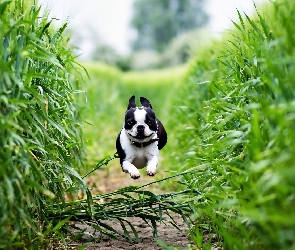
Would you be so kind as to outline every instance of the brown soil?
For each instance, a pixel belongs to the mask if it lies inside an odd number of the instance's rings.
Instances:
[[[141,242],[136,242],[135,238],[132,239],[132,242],[128,242],[125,238],[121,238],[117,240],[105,237],[103,237],[102,241],[97,243],[91,243],[84,249],[102,249],[106,250],[113,249],[134,249],[138,250],[143,249],[148,250],[157,249],[164,249],[156,242],[159,240],[165,243],[170,246],[171,245],[182,248],[186,247],[189,243],[188,238],[185,232],[187,230],[186,226],[179,217],[174,218],[179,225],[182,232],[179,231],[170,224],[157,224],[158,228],[158,237],[154,238],[153,235],[153,229],[139,218],[128,218],[129,222],[134,226],[138,233]],[[116,230],[122,233],[122,229],[119,223],[114,222],[104,221],[110,225]],[[75,243],[70,245],[75,248],[81,245],[81,243]],[[91,233],[94,231],[92,229],[88,229],[88,232]],[[133,231],[128,230],[131,236]],[[78,227],[85,228],[83,224]],[[99,238],[99,234],[97,237]]]
[[[157,223],[157,231],[158,237],[154,238],[153,235],[153,229],[142,220],[139,218],[126,218],[135,228],[137,230],[140,242],[136,242],[135,236],[131,241],[121,238],[118,240],[112,239],[104,236],[100,242],[94,243],[89,243],[85,249],[105,249],[103,250],[112,249],[134,249],[138,250],[143,249],[147,250],[158,249],[165,249],[156,242],[159,240],[170,246],[174,246],[178,249],[187,247],[189,243],[189,239],[187,235],[187,226],[178,215],[172,215],[181,230],[181,232],[169,223],[164,224]],[[147,176],[144,170],[141,170],[141,178],[137,180],[133,180],[126,174],[121,172],[119,166],[117,171],[116,169],[116,175],[108,173],[108,170],[101,170],[97,171],[96,175],[93,175],[87,179],[89,187],[92,187],[93,194],[111,192],[130,185],[135,185],[137,186],[145,184],[155,180],[155,178]],[[124,233],[119,223],[115,221],[107,221],[106,223],[119,232]],[[84,243],[78,242],[70,244],[75,250]],[[152,192],[159,193],[162,191],[157,189],[154,185]],[[86,231],[91,234],[93,233],[93,229],[86,227]],[[84,229],[85,225],[80,224],[75,225]],[[130,228],[130,235],[134,235],[133,234]],[[96,236],[99,240],[99,235]]]

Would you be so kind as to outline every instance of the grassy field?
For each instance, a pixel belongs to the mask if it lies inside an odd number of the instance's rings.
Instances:
[[[89,119],[96,117],[95,124],[85,129],[90,162],[114,151],[114,146],[104,135],[94,136],[102,133],[113,138],[120,129],[127,98],[132,95],[144,95],[152,101],[158,115],[164,122],[171,137],[167,149],[162,152],[163,158],[160,168],[171,171],[160,176],[162,177],[181,172],[186,173],[180,184],[163,183],[169,188],[197,190],[201,193],[191,198],[195,208],[194,221],[191,237],[199,248],[209,249],[213,246],[221,246],[227,249],[294,249],[295,245],[294,182],[295,172],[294,143],[294,93],[295,72],[294,45],[295,38],[293,30],[295,5],[292,1],[278,1],[259,9],[253,17],[243,17],[237,12],[241,20],[234,24],[235,28],[221,39],[213,42],[199,51],[183,79],[175,70],[133,73],[123,73],[94,64],[87,66],[92,76],[92,82],[88,87],[91,93],[89,100],[100,100],[92,103]],[[161,74],[167,74],[167,79],[160,78]],[[93,128],[97,128],[98,132],[94,132]],[[100,156],[98,151],[103,152]]]
[[[66,39],[63,35],[66,24],[59,29],[53,29],[46,16],[39,18],[39,10],[32,1],[20,1],[4,1],[0,3],[1,72],[0,101],[0,161],[1,167],[0,184],[0,248],[10,249],[15,248],[54,247],[51,243],[60,240],[65,244],[68,220],[77,220],[92,227],[100,233],[115,237],[119,233],[102,223],[102,219],[116,219],[121,225],[126,239],[137,238],[136,230],[123,217],[141,216],[154,225],[156,220],[162,220],[162,213],[190,211],[193,224],[190,232],[191,238],[200,249],[211,249],[219,246],[225,249],[295,249],[295,220],[295,188],[294,184],[295,174],[295,102],[295,35],[294,31],[295,15],[295,1],[275,1],[260,9],[255,16],[242,18],[238,11],[240,20],[232,31],[198,51],[190,65],[161,70],[124,73],[114,68],[98,63],[84,63],[90,77],[83,75],[81,87],[76,77],[84,73],[81,67],[78,73],[73,73],[76,63],[71,51],[66,48]],[[162,158],[156,179],[177,174],[182,174],[181,181],[170,180],[162,182],[162,189],[182,192],[160,195],[131,186],[112,193],[92,196],[83,177],[92,168],[107,162],[101,160],[115,153],[115,140],[122,126],[128,99],[133,95],[144,96],[151,101],[158,117],[164,124],[168,132],[169,142],[161,153]],[[121,171],[117,160],[112,160],[108,166],[116,171]],[[86,199],[75,200],[77,192],[82,190]],[[179,194],[186,194],[186,203],[174,197]],[[133,230],[133,237],[126,232],[126,225]],[[187,203],[193,205],[194,211],[188,209]],[[107,199],[105,203],[99,204],[100,199]],[[83,237],[81,232],[74,239]]]
[[[52,29],[51,23],[46,16],[40,18],[40,9],[35,5],[35,1],[0,1],[0,52],[1,56],[0,63],[0,173],[0,248],[5,249],[32,247],[42,243],[46,237],[53,234],[60,235],[58,231],[65,221],[58,225],[47,219],[45,209],[50,209],[51,205],[65,202],[65,194],[76,179],[77,171],[82,164],[81,131],[75,99],[76,82],[72,80],[72,72],[75,64],[73,53],[65,47],[66,42],[63,36],[65,25],[56,30]]]
[[[295,75],[294,19],[295,1],[276,1],[262,9],[253,17],[240,18],[233,31],[226,34],[222,40],[214,42],[198,55],[191,67],[186,79],[186,84],[183,89],[181,110],[178,114],[178,118],[185,125],[179,132],[179,163],[183,165],[183,170],[189,170],[190,174],[186,175],[185,181],[189,188],[196,188],[202,194],[193,198],[195,205],[195,226],[191,234],[198,247],[206,249],[219,245],[227,249],[295,249],[295,222],[294,197],[295,159],[294,155],[295,141],[294,119]],[[203,234],[211,233],[212,239],[204,243]]]
[[[181,68],[170,71],[127,74],[122,75],[116,70],[100,65],[86,65],[93,82],[81,85],[86,91],[80,89],[79,78],[84,71],[77,62],[71,50],[67,48],[68,37],[63,34],[67,24],[63,24],[61,28],[55,28],[45,14],[41,17],[40,10],[35,1],[1,1],[0,6],[0,50],[1,54],[0,65],[0,173],[0,249],[37,249],[55,249],[59,246],[67,247],[65,241],[77,240],[84,235],[83,230],[72,237],[67,237],[72,230],[67,223],[68,220],[80,221],[99,232],[115,238],[119,235],[127,239],[131,237],[126,230],[123,235],[99,221],[103,219],[117,220],[122,226],[122,230],[129,226],[134,233],[134,237],[138,239],[137,233],[130,223],[121,217],[137,216],[151,222],[156,231],[156,222],[164,219],[160,215],[173,211],[181,214],[187,210],[187,205],[178,204],[175,200],[176,193],[159,196],[135,187],[127,187],[109,194],[93,196],[86,185],[85,177],[92,164],[107,163],[101,160],[107,155],[113,155],[116,136],[122,125],[127,101],[132,94],[143,93],[159,107],[163,101],[168,106],[172,94],[183,71]],[[81,129],[85,132],[87,160],[85,159]],[[103,206],[96,204],[100,199],[108,199]],[[140,81],[142,75],[147,81]],[[135,208],[145,208],[143,212]],[[125,209],[133,205],[131,210]],[[159,96],[153,100],[153,95]],[[150,88],[153,81],[155,86]],[[130,88],[124,86],[129,84]]]

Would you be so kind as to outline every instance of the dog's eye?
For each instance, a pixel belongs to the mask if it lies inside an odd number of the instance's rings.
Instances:
[[[134,122],[133,121],[129,121],[126,123],[130,126],[133,126],[134,124]]]
[[[149,125],[151,125],[155,122],[153,120],[149,120],[147,123]]]

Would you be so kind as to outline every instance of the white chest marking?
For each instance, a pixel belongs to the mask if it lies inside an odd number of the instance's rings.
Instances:
[[[125,161],[126,161],[132,164],[137,168],[143,168],[147,166],[151,162],[156,162],[152,164],[158,164],[159,151],[158,148],[158,143],[157,141],[143,148],[138,148],[132,144],[132,143],[126,134],[126,132],[124,128],[123,128],[121,132],[120,139],[123,150],[124,149],[126,156]],[[156,161],[154,160],[157,159]]]

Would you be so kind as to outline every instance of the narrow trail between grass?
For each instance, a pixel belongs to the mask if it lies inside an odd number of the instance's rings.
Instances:
[[[178,248],[184,248],[190,243],[187,234],[187,226],[179,215],[171,215],[177,223],[181,231],[178,230],[169,223],[157,223],[157,231],[158,237],[154,238],[153,235],[153,228],[147,224],[140,218],[126,218],[134,227],[137,231],[140,242],[137,242],[134,236],[132,242],[128,242],[125,238],[120,238],[117,240],[104,236],[101,242],[93,243],[95,242],[89,243],[85,249],[134,249],[138,250],[143,249],[148,250],[157,249],[165,249],[156,242],[159,240],[170,246],[174,246]],[[145,171],[141,169],[141,175],[140,179],[136,180],[131,179],[130,177],[121,171],[120,166],[118,169],[104,170],[99,170],[87,179],[87,185],[92,188],[92,193],[94,194],[111,192],[121,188],[133,185],[140,186],[148,183],[156,179],[146,175]],[[120,223],[117,221],[102,221],[109,225],[117,231],[123,233]],[[94,229],[81,224],[77,224],[78,227],[85,229],[89,234],[93,234]],[[75,249],[76,249],[84,243],[76,242],[69,245]],[[155,190],[154,186],[152,191],[158,194],[162,192],[161,190]],[[131,236],[134,235],[132,231],[129,226],[127,229]],[[94,234],[99,239],[100,235],[98,234]]]

